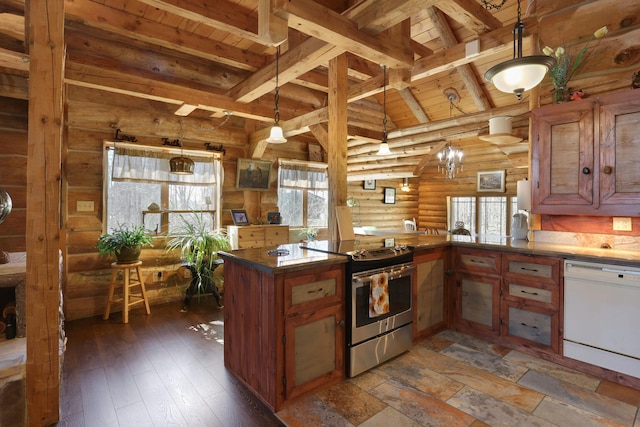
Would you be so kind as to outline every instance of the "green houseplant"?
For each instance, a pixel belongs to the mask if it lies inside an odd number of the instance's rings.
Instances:
[[[96,247],[101,254],[115,255],[117,262],[121,264],[134,262],[138,260],[143,246],[153,246],[152,239],[143,225],[136,226],[132,225],[124,225],[120,224],[109,233],[102,234],[97,240]]]
[[[224,284],[222,275],[214,271],[221,262],[218,258],[217,251],[230,249],[230,244],[224,229],[212,230],[203,217],[202,212],[194,212],[189,219],[180,214],[181,221],[170,235],[170,239],[167,245],[167,251],[179,250],[183,261],[192,274],[192,279],[185,296],[185,308],[188,304],[192,295],[203,293],[213,293],[219,306],[222,307],[218,286]]]

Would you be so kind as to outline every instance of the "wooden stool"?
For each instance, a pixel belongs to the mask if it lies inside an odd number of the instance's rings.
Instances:
[[[128,323],[128,313],[129,307],[140,302],[144,302],[146,314],[150,314],[150,310],[145,287],[140,271],[140,265],[143,265],[141,260],[132,263],[120,264],[116,262],[111,264],[112,272],[112,276],[109,288],[106,309],[103,318],[106,321],[109,317],[112,302],[118,302],[122,301],[122,323]],[[123,272],[124,283],[123,284],[123,298],[114,300],[113,298],[119,270]],[[130,295],[130,287],[140,286],[141,295]],[[137,279],[131,276],[130,272],[133,267],[137,275]],[[131,298],[138,298],[131,303]]]

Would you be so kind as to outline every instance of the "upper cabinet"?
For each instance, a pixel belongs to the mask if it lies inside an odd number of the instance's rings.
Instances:
[[[640,169],[636,166],[640,160],[640,133],[635,129],[640,121],[640,90],[624,92],[562,104],[546,106],[532,112],[532,156],[533,212],[543,214],[592,215],[617,216],[640,216]]]

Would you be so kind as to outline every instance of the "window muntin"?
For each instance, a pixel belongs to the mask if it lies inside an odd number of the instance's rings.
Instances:
[[[195,162],[194,175],[178,175],[170,173],[168,160],[175,155],[152,147],[146,147],[119,145],[115,148],[112,143],[106,143],[104,186],[105,195],[104,220],[105,231],[111,230],[119,224],[141,224],[144,218],[144,227],[161,235],[172,231],[174,225],[179,223],[182,216],[188,220],[195,212],[204,211],[210,214],[202,217],[214,228],[219,222],[220,214],[219,210],[220,200],[222,166],[218,155],[188,154]],[[154,203],[161,208],[162,213],[149,213],[149,206]]]
[[[278,175],[278,207],[284,224],[294,227],[326,227],[328,223],[328,177],[325,164],[321,163],[280,160]]]
[[[454,229],[457,221],[464,221],[464,228],[468,229],[472,234],[505,235],[509,235],[513,214],[517,213],[517,198],[509,196],[493,197],[484,197],[464,196],[462,197],[450,197],[448,203],[448,214],[449,230]]]

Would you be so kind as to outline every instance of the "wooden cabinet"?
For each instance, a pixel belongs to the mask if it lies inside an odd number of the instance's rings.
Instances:
[[[501,262],[501,256],[499,252],[460,247],[454,249],[455,298],[454,303],[454,321],[458,329],[475,335],[488,336],[499,336],[499,309]]]
[[[503,253],[503,285],[501,303],[501,334],[504,338],[503,342],[517,348],[523,348],[536,349],[546,353],[558,354],[561,337],[561,327],[560,304],[562,258]]]
[[[600,215],[631,215],[636,216],[640,214],[640,171],[635,166],[640,160],[640,135],[635,129],[640,118],[640,97],[636,90],[543,107],[532,112],[532,158],[533,212],[543,214]]]
[[[345,263],[277,274],[272,274],[225,257],[225,366],[242,381],[274,411],[278,411],[293,399],[343,379],[345,374],[344,363],[345,340],[344,321]]]
[[[413,339],[430,336],[437,331],[446,327],[447,321],[446,300],[447,287],[445,286],[447,277],[447,260],[448,248],[437,248],[433,249],[416,251],[414,255],[414,263],[416,267],[414,278],[414,318]]]
[[[232,249],[252,248],[270,246],[277,246],[283,244],[289,243],[289,226],[285,225],[252,225],[248,226],[228,226],[228,235],[230,243]]]
[[[284,278],[285,333],[283,338],[285,345],[285,399],[291,399],[327,383],[344,378],[344,356],[345,352],[344,327],[344,269],[331,269],[326,271],[319,271],[311,273],[298,274]]]

